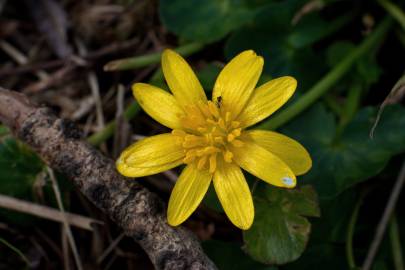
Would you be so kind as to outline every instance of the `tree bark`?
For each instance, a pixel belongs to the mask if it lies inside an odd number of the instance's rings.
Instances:
[[[0,121],[7,125],[17,137],[32,147],[49,166],[61,172],[71,179],[84,195],[122,228],[126,234],[134,239],[145,250],[156,269],[216,269],[216,267],[204,253],[198,241],[192,233],[182,227],[170,227],[166,221],[166,206],[157,196],[141,186],[136,182],[122,176],[116,171],[114,161],[105,156],[82,139],[80,131],[70,122],[56,117],[49,109],[38,107],[30,103],[26,96],[18,93],[0,88]]]

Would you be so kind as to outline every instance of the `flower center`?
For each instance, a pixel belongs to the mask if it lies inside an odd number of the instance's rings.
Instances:
[[[217,159],[222,158],[226,163],[232,163],[234,155],[232,152],[232,147],[240,147],[244,144],[239,138],[242,131],[241,122],[231,120],[231,112],[222,110],[219,104],[215,104],[211,100],[206,103],[202,102],[196,105],[187,106],[185,109],[185,115],[180,119],[184,130],[176,129],[171,133],[178,138],[177,143],[183,147],[185,154],[184,163],[189,164],[195,162],[198,169],[209,169],[210,174],[214,172],[217,166]]]

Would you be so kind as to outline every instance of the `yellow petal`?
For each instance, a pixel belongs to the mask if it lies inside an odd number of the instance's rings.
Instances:
[[[124,150],[116,162],[117,170],[123,175],[129,177],[140,177],[155,174],[175,167],[181,164],[184,157],[184,152],[181,146],[176,144],[176,138],[170,133],[168,134],[162,134],[146,138],[133,144]]]
[[[201,202],[209,187],[212,177],[208,170],[198,170],[195,166],[195,164],[189,164],[182,172],[176,183],[169,200],[168,207],[168,223],[173,226],[177,226],[186,220],[195,210]]]
[[[238,166],[232,163],[219,162],[220,164],[215,172],[213,181],[216,192],[225,212],[233,224],[241,229],[245,230],[249,229],[253,222],[254,216],[254,208],[252,198],[249,187],[241,170]]]
[[[288,188],[293,188],[296,184],[296,177],[290,168],[279,158],[270,152],[261,147],[255,143],[245,139],[243,147],[233,149],[234,159],[243,169],[254,175],[264,181],[276,186]]]
[[[252,125],[268,117],[282,106],[292,96],[295,91],[297,85],[297,81],[293,77],[285,76],[270,81],[262,85],[253,91],[251,98],[237,120],[241,122],[243,127],[247,127]]]
[[[288,137],[278,133],[270,131],[258,130],[250,130],[245,132],[255,143],[277,156],[285,163],[289,166],[295,175],[300,175],[306,173],[310,169],[312,165],[312,161],[310,155],[302,145],[296,141]]]
[[[248,50],[241,53],[232,59],[223,69],[220,73],[215,83],[213,91],[213,102],[220,102],[223,110],[231,112],[233,117],[236,117],[242,110],[248,101],[252,93],[261,74],[263,66],[263,58],[255,54],[252,50]]]
[[[200,101],[207,102],[206,96],[202,87],[195,74],[191,68],[187,63],[180,55],[173,51],[168,49],[163,52],[162,57],[162,67],[165,78],[171,91],[176,99],[180,105],[184,107],[188,105],[196,104]]]
[[[184,114],[183,110],[181,108],[178,104],[175,98],[169,93],[157,87],[150,85],[142,83],[137,83],[132,86],[133,93],[136,99],[145,112],[149,114],[152,118],[164,125],[172,129],[181,128],[180,120],[180,116]]]

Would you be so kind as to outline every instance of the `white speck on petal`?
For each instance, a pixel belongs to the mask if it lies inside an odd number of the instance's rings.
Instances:
[[[282,178],[283,183],[287,186],[293,186],[294,184],[294,183],[293,179],[287,176]]]

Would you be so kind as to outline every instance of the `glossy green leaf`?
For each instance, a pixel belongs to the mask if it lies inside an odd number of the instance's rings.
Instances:
[[[253,22],[234,32],[228,40],[225,49],[225,53],[228,58],[232,57],[242,50],[252,49],[265,58],[265,62],[264,71],[274,77],[288,75],[296,77],[300,82],[300,87],[309,87],[311,82],[314,82],[321,75],[325,68],[324,57],[321,51],[314,52],[312,45],[335,31],[341,27],[350,20],[351,15],[343,15],[331,21],[327,22],[316,13],[307,14],[300,19],[296,25],[292,23],[293,18],[306,2],[298,0],[290,0],[286,1],[280,1],[269,4],[262,8],[255,17]]]
[[[383,169],[392,156],[405,151],[405,108],[398,105],[387,107],[376,129],[374,139],[370,138],[369,134],[376,115],[376,109],[369,107],[361,109],[352,121],[345,129],[339,138],[336,133],[336,118],[322,106],[318,104],[309,111],[299,117],[285,128],[283,132],[300,141],[308,150],[312,157],[313,165],[311,170],[300,178],[302,182],[314,185],[321,198],[330,198],[336,196],[349,187],[364,181],[377,174]]]
[[[352,72],[346,76],[345,75],[344,84],[342,81],[335,87],[340,88],[344,91],[354,82],[361,83],[366,90],[371,84],[376,83],[381,73],[381,69],[378,65],[375,52],[372,52],[359,59],[355,64]],[[349,52],[355,49],[355,45],[353,43],[346,41],[337,41],[330,46],[327,50],[326,55],[327,62],[329,67],[332,68],[339,63],[341,59],[345,57]]]
[[[32,190],[32,186],[36,180],[37,176],[43,169],[44,164],[42,162],[35,153],[31,151],[28,147],[12,138],[4,139],[0,146],[0,193],[17,197],[26,197],[31,198]]]
[[[310,246],[304,253],[297,261],[287,265],[282,269],[289,270],[312,270],[317,269],[340,270],[349,269],[346,260],[345,255],[344,246],[324,243],[319,245]]]
[[[243,233],[245,245],[244,248],[251,257],[256,260],[266,264],[284,264],[296,260],[303,252],[307,244],[311,228],[311,224],[306,217],[318,217],[320,214],[316,194],[314,190],[311,186],[304,186],[300,188],[289,190],[278,188],[263,184],[259,184],[254,193],[255,213],[255,219],[251,229]]]
[[[38,178],[38,176],[43,169],[44,165],[37,155],[33,152],[24,144],[12,138],[5,138],[0,144],[0,194],[28,200],[33,200],[34,189],[33,187]],[[14,211],[5,210],[0,208],[0,214],[9,221],[19,224],[28,224],[32,219],[32,218]]]
[[[213,261],[219,269],[224,270],[252,270],[250,269],[259,270],[277,270],[276,267],[267,266],[259,263],[253,260],[246,254],[245,254],[237,244],[231,243],[221,242],[223,241],[210,240],[202,243],[203,248],[206,253]]]
[[[248,6],[245,1],[237,0],[207,0],[203,1],[197,0],[191,0],[187,1],[179,0],[161,0],[159,9],[162,22],[169,30],[181,37],[188,40],[203,42],[210,42],[218,40],[222,38],[231,31],[250,21],[254,14],[254,9]]]
[[[211,92],[214,86],[216,79],[220,72],[222,68],[219,64],[215,63],[210,63],[205,66],[199,70],[197,72],[197,76],[203,87],[206,92]]]

